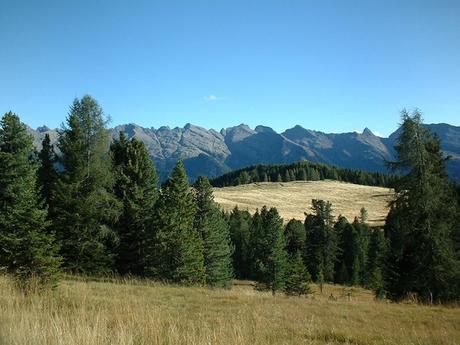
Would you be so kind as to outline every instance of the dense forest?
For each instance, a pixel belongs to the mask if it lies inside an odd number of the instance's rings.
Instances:
[[[329,179],[363,185],[387,187],[393,187],[396,180],[396,176],[377,172],[367,172],[360,170],[347,169],[318,163],[313,163],[306,161],[303,161],[292,164],[272,165],[265,165],[261,164],[233,171],[218,177],[211,180],[211,184],[215,187],[219,187],[234,186],[258,182],[279,182],[302,181],[313,181]]]
[[[236,208],[231,213],[223,213],[213,199],[212,186],[206,178],[199,177],[191,187],[180,160],[166,182],[160,187],[154,166],[143,143],[120,134],[119,138],[110,143],[104,111],[92,97],[74,100],[55,148],[46,136],[40,152],[35,152],[31,138],[18,116],[10,112],[3,115],[0,126],[0,269],[14,278],[19,288],[26,292],[38,291],[55,286],[62,272],[95,276],[110,274],[128,275],[178,284],[230,288],[234,278],[255,280],[258,288],[293,295],[309,294],[311,280],[321,285],[326,282],[367,287],[374,290],[377,297],[386,297],[398,301],[414,294],[423,302],[442,302],[460,299],[460,219],[458,190],[449,181],[437,138],[423,128],[420,113],[402,113],[403,129],[396,148],[397,160],[389,164],[398,178],[327,167],[304,162],[287,166],[266,167],[259,165],[212,182],[217,185],[263,181],[330,178],[357,183],[394,186],[396,194],[384,228],[368,228],[366,210],[362,208],[360,217],[350,221],[340,215],[336,220],[332,215],[333,206],[327,200],[313,200],[306,206],[306,221],[291,220],[285,223],[275,208],[264,207],[252,215]]]

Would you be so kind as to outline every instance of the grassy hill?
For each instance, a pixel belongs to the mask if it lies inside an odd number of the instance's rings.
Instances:
[[[132,281],[86,282],[71,278],[60,283],[56,291],[40,295],[24,296],[13,290],[8,280],[0,275],[0,345],[135,345],[168,344],[172,345],[191,344],[249,344],[260,345],[283,344],[380,344],[393,345],[408,344],[455,345],[460,337],[460,309],[455,307],[425,306],[410,304],[391,304],[386,302],[375,301],[369,291],[326,285],[322,295],[315,289],[314,295],[307,298],[287,297],[283,295],[272,296],[268,293],[257,292],[248,284],[237,285],[229,291],[167,286],[153,283]],[[330,299],[331,292],[336,299]]]
[[[368,211],[369,217],[368,222],[372,225],[382,225],[388,212],[388,203],[392,197],[392,192],[389,188],[366,186],[328,180],[322,181],[304,181],[273,183],[256,183],[231,187],[214,188],[215,201],[219,203],[225,210],[231,210],[236,204],[241,209],[246,209],[252,212],[265,205],[277,208],[283,218],[287,220],[294,218],[304,220],[304,212],[310,212],[311,199],[323,199],[332,202],[335,217],[341,214],[347,217],[352,222],[354,217],[359,215],[360,209],[364,206]]]

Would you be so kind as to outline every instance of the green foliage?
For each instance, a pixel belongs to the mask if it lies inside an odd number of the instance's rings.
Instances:
[[[230,238],[230,231],[229,226],[223,217],[218,206],[213,199],[211,186],[208,179],[204,177],[199,177],[194,185],[194,190],[195,202],[197,209],[195,216],[195,227],[200,234],[203,242],[203,247],[204,261],[206,272],[206,284],[213,287],[230,288],[233,277],[232,258],[233,250]]]
[[[268,210],[264,205],[260,213],[258,212],[254,215],[251,236],[252,259],[253,269],[253,275],[259,283],[259,288],[271,290],[274,295],[277,290],[283,290],[285,283],[285,276],[287,265],[287,254],[285,250],[285,239],[283,233],[283,222],[275,207]]]
[[[45,288],[56,284],[60,260],[56,253],[57,247],[53,234],[47,231],[48,226],[46,209],[40,199],[37,187],[37,168],[31,159],[33,154],[33,142],[25,126],[20,122],[19,117],[10,112],[4,115],[0,124],[0,238],[0,267],[13,275],[19,286],[25,291]]]
[[[459,224],[455,224],[458,210],[448,179],[445,167],[445,161],[441,153],[439,140],[423,127],[421,114],[417,111],[410,115],[404,110],[402,116],[402,129],[396,149],[397,160],[389,165],[394,169],[405,174],[395,183],[396,199],[392,204],[385,226],[385,232],[389,242],[389,250],[385,275],[385,283],[390,297],[395,300],[401,299],[412,293],[416,293],[421,300],[430,301],[445,301],[459,298],[458,283],[460,279],[460,265],[455,253],[452,237],[455,228]]]
[[[49,134],[46,134],[42,142],[42,148],[38,156],[39,158],[40,165],[38,169],[38,182],[40,185],[40,190],[42,198],[48,206],[50,211],[55,208],[53,204],[52,195],[58,176],[55,168],[56,158],[53,145],[51,143]]]
[[[248,211],[242,211],[235,207],[230,214],[228,222],[229,222],[231,240],[234,246],[233,259],[233,266],[237,278],[242,279],[249,279],[250,277],[251,269],[250,246],[252,217]]]
[[[284,289],[285,293],[289,295],[293,295],[297,296],[306,295],[312,292],[309,286],[309,283],[311,279],[309,273],[304,264],[299,250],[295,254],[290,257],[286,277],[286,281]]]
[[[332,203],[321,200],[312,200],[312,208],[313,214],[308,215],[305,220],[306,240],[306,252],[305,257],[308,269],[315,281],[318,281],[320,269],[326,281],[333,281],[334,277],[334,269],[337,253],[337,241],[336,234],[333,228]]]
[[[304,181],[314,181],[328,179],[366,185],[391,187],[396,177],[391,175],[387,175],[382,173],[374,173],[335,167],[317,163],[313,163],[306,161],[296,163],[280,165],[257,165],[233,171],[211,180],[211,184],[216,187],[232,186],[257,182],[286,182],[299,180]]]
[[[152,273],[158,278],[188,285],[200,285],[205,283],[204,248],[200,234],[194,227],[196,211],[194,200],[182,162],[179,160],[171,175],[161,190],[159,202],[156,211],[156,231],[152,256],[150,265]]]
[[[385,258],[387,250],[387,243],[382,230],[380,229],[372,229],[368,250],[368,257],[366,269],[366,273],[365,286],[375,291],[378,298],[379,297],[383,297],[385,293],[384,291],[383,270],[385,266]]]
[[[70,109],[66,124],[62,130],[58,144],[61,153],[59,160],[63,168],[54,190],[55,204],[53,226],[61,247],[60,252],[64,259],[63,266],[67,271],[89,274],[107,273],[113,270],[113,253],[111,249],[117,241],[116,234],[111,228],[119,216],[120,204],[112,194],[113,178],[110,159],[108,154],[109,140],[109,134],[105,127],[106,123],[102,110],[96,101],[89,96],[85,96],[80,100],[76,99]]]
[[[294,255],[299,252],[303,253],[305,251],[306,239],[306,235],[305,228],[302,222],[295,219],[291,219],[287,224],[285,228],[286,246],[286,250],[289,255]]]
[[[146,273],[146,257],[151,254],[149,246],[152,242],[154,225],[153,218],[158,197],[158,178],[153,164],[148,155],[147,149],[143,143],[135,139],[128,140],[124,134],[120,132],[119,138],[113,142],[110,148],[112,159],[113,168],[115,176],[114,193],[123,206],[121,215],[114,227],[119,239],[116,249],[116,264],[118,272],[122,274],[131,274],[143,277]]]

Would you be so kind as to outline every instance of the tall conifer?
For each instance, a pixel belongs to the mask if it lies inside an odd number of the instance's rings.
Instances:
[[[205,271],[203,249],[203,242],[199,233],[194,226],[196,211],[193,195],[182,162],[179,161],[165,184],[161,189],[160,197],[156,213],[156,232],[154,242],[154,250],[151,262],[151,269],[155,277],[189,285],[200,285],[205,283]]]
[[[25,127],[20,121],[18,116],[10,112],[4,115],[0,124],[0,265],[7,272],[13,274],[22,289],[42,288],[51,285],[56,282],[60,260],[57,256],[57,247],[53,235],[47,231],[47,211],[40,199],[37,187],[37,167],[31,160],[33,152],[33,142]]]
[[[229,226],[224,219],[218,206],[214,201],[212,193],[212,188],[207,178],[203,177],[199,177],[194,185],[195,197],[195,202],[197,209],[195,217],[195,227],[201,235],[203,243],[204,255],[204,260],[206,272],[206,283],[211,286],[227,288],[231,286],[231,282],[233,278],[232,259],[233,248],[231,244]]]
[[[70,109],[66,124],[61,131],[58,146],[60,150],[59,161],[63,168],[55,189],[55,216],[52,223],[61,246],[61,254],[64,259],[63,265],[65,269],[74,272],[93,274],[104,273],[113,270],[113,255],[112,249],[116,240],[116,235],[111,228],[118,218],[120,205],[112,193],[113,179],[110,158],[108,153],[109,143],[109,135],[102,109],[94,99],[89,96],[85,96],[80,100],[76,98]]]
[[[421,114],[417,111],[410,115],[404,110],[402,116],[402,129],[396,146],[397,160],[389,165],[396,171],[404,174],[395,185],[396,199],[392,204],[385,226],[385,232],[389,242],[388,266],[386,272],[386,286],[390,297],[397,300],[403,298],[409,293],[417,293],[422,300],[429,301],[438,300],[443,301],[459,298],[460,291],[455,289],[460,279],[460,265],[455,256],[452,236],[455,226],[456,206],[445,168],[445,161],[441,152],[439,139],[431,134],[422,124]]]
[[[115,226],[119,239],[119,243],[116,249],[116,265],[120,274],[132,274],[142,276],[146,274],[146,257],[152,255],[150,246],[153,236],[155,204],[158,198],[158,179],[155,169],[144,144],[136,139],[128,140],[122,131],[118,139],[114,140],[110,148],[115,177],[114,194],[123,205],[122,212]]]

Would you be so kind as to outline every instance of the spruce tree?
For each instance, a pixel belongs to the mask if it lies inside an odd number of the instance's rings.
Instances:
[[[112,193],[113,179],[110,157],[108,152],[109,144],[109,135],[102,109],[94,99],[89,96],[85,96],[80,100],[76,98],[71,107],[66,123],[61,131],[58,146],[60,150],[59,161],[63,169],[56,184],[54,193],[55,203],[53,226],[61,247],[60,252],[64,259],[63,266],[66,270],[77,273],[96,274],[109,272],[113,270],[114,254],[112,250],[117,239],[112,227],[119,215],[120,205]]]
[[[298,251],[293,255],[291,255],[289,261],[286,276],[286,280],[284,290],[287,295],[291,295],[298,296],[305,295],[311,293],[309,283],[311,279],[309,273],[304,264],[300,251]]]
[[[249,279],[251,275],[251,259],[250,240],[251,238],[250,233],[252,218],[249,212],[239,210],[236,205],[230,214],[229,219],[230,232],[231,240],[234,246],[233,259],[233,266],[237,279]]]
[[[404,174],[395,184],[396,197],[391,207],[385,226],[385,232],[389,242],[389,251],[385,277],[386,287],[391,298],[398,300],[410,293],[416,293],[423,301],[445,301],[459,298],[459,291],[455,289],[460,279],[460,269],[459,262],[455,256],[452,236],[455,226],[456,206],[445,168],[445,161],[441,152],[439,139],[431,134],[422,124],[421,114],[417,111],[410,115],[404,110],[402,116],[402,129],[396,147],[396,161],[389,164],[395,171]]]
[[[323,276],[326,281],[333,281],[334,277],[334,268],[337,255],[337,238],[333,226],[332,206],[330,202],[312,199],[312,214],[307,216],[305,222],[305,227],[307,236],[306,243],[307,242],[305,259],[313,279],[317,282],[320,269],[321,268]]]
[[[142,276],[146,275],[146,259],[151,253],[149,246],[152,242],[154,225],[153,218],[158,197],[158,179],[155,169],[144,144],[136,139],[128,140],[124,133],[120,132],[119,138],[114,141],[110,148],[114,173],[115,175],[114,194],[123,205],[122,212],[114,227],[119,239],[119,243],[116,249],[116,264],[119,274],[131,274]]]
[[[57,181],[58,176],[55,168],[56,158],[53,145],[52,146],[49,134],[46,134],[42,142],[42,148],[38,156],[39,158],[40,165],[38,169],[38,180],[40,187],[41,196],[44,201],[48,205],[50,213],[52,213],[53,205],[52,200],[52,196],[53,190]]]
[[[371,234],[368,251],[368,258],[366,268],[366,273],[365,286],[377,292],[378,290],[378,295],[382,296],[384,287],[383,284],[383,273],[385,265],[385,259],[387,248],[387,246],[383,231],[380,229],[374,229]]]
[[[14,276],[19,286],[26,291],[44,288],[56,284],[60,260],[56,254],[57,248],[53,234],[47,231],[47,211],[40,198],[37,186],[37,167],[31,159],[34,151],[32,138],[27,132],[26,126],[21,123],[18,116],[8,111],[3,117],[0,124],[0,267]]]
[[[286,246],[287,253],[290,255],[295,255],[299,251],[303,253],[305,251],[306,239],[306,234],[304,226],[301,221],[295,219],[291,219],[287,224],[285,228]]]
[[[230,288],[233,277],[232,258],[233,250],[230,239],[230,231],[228,223],[224,219],[218,206],[214,201],[212,193],[212,188],[207,178],[203,177],[199,177],[194,185],[194,190],[195,202],[197,209],[195,216],[195,227],[200,234],[203,242],[203,247],[204,261],[206,273],[206,284],[213,287]]]
[[[287,265],[287,254],[285,250],[285,238],[283,232],[283,228],[282,219],[275,207],[269,210],[264,206],[260,213],[256,212],[253,221],[253,228],[251,232],[251,245],[253,252],[252,258],[254,266],[254,276],[259,284],[259,288],[271,290],[273,295],[279,290],[283,289],[285,284],[285,276]]]
[[[156,230],[154,241],[153,253],[150,262],[150,268],[153,274],[159,279],[163,279],[187,285],[201,285],[205,283],[204,248],[200,234],[195,228],[195,222],[196,208],[193,195],[182,162],[178,161],[170,177],[161,189],[159,202],[156,211]]]

